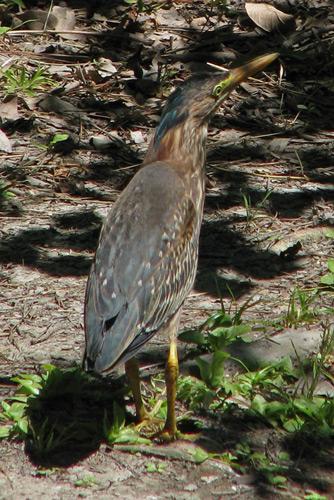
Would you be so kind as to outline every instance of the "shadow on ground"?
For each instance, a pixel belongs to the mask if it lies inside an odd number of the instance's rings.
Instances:
[[[247,473],[250,480],[256,487],[258,495],[265,498],[270,494],[273,478],[281,474],[305,487],[314,488],[324,492],[328,491],[330,484],[319,474],[319,470],[333,467],[333,455],[334,441],[332,432],[321,429],[317,432],[308,433],[306,429],[302,432],[289,435],[280,431],[275,438],[275,447],[264,455],[264,442],[270,447],[270,437],[273,430],[262,417],[242,409],[234,410],[230,407],[228,411],[208,411],[204,409],[193,412],[191,418],[180,419],[179,428],[187,441],[180,440],[179,451],[188,455],[189,439],[208,454],[217,459],[228,451],[231,465]],[[30,398],[27,413],[30,419],[31,430],[25,444],[26,451],[32,462],[42,468],[65,467],[75,464],[97,451],[102,443],[106,443],[105,428],[107,415],[108,425],[112,425],[114,420],[113,411],[115,400],[123,410],[125,405],[124,395],[128,388],[124,386],[124,380],[107,378],[99,379],[86,375],[78,367],[66,372],[53,367],[39,395]],[[281,455],[283,451],[290,453],[289,463],[284,466],[282,457],[275,459],[276,454]],[[133,416],[126,413],[126,424],[133,422]],[[150,454],[154,455],[157,448],[153,447]],[[132,452],[136,451],[136,443],[133,443]],[[186,415],[187,409],[182,406],[182,412]]]
[[[27,410],[31,429],[25,443],[26,452],[34,464],[44,467],[67,466],[78,462],[97,450],[104,439],[104,427],[106,419],[112,422],[113,418],[113,406],[115,401],[124,406],[124,394],[127,390],[127,386],[122,386],[119,380],[103,379],[95,378],[82,372],[80,368],[63,371],[51,366],[47,371],[47,376],[38,395],[29,398]]]
[[[96,247],[102,221],[100,217],[90,210],[85,210],[50,217],[50,223],[40,228],[36,227],[18,230],[16,234],[4,237],[0,251],[0,263],[17,263],[38,269],[51,275],[67,276],[65,275],[81,276],[88,273],[91,263],[91,256],[86,252],[93,252]],[[298,268],[298,262],[281,257],[269,249],[263,250],[255,244],[248,242],[244,235],[231,228],[232,221],[214,220],[216,221],[203,223],[200,245],[200,259],[196,286],[198,290],[205,291],[217,297],[217,290],[226,295],[230,286],[237,297],[251,288],[250,284],[233,282],[217,274],[217,269],[227,265],[232,268],[252,278],[269,278],[283,273]],[[289,212],[286,216],[296,216],[300,213],[304,206],[312,203],[316,197],[306,196],[299,193],[289,195],[272,195],[275,211],[277,206],[298,206],[297,213]],[[211,202],[218,209],[233,205],[235,201],[235,193],[231,191],[231,195],[220,197]],[[251,194],[256,201],[255,192]]]

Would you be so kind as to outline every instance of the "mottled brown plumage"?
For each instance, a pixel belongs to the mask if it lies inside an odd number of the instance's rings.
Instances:
[[[106,374],[119,363],[130,360],[141,347],[159,330],[165,330],[170,337],[171,349],[166,371],[168,414],[165,431],[174,436],[176,432],[174,411],[175,385],[178,372],[176,349],[176,338],[181,308],[193,285],[197,267],[199,235],[203,212],[205,181],[205,147],[209,120],[221,103],[240,82],[275,59],[276,54],[262,56],[239,68],[214,74],[193,77],[171,94],[164,109],[160,124],[152,140],[141,168],[114,204],[103,226],[87,286],[85,308],[86,348],[84,367]],[[137,378],[137,370],[133,362],[128,362],[127,371],[132,386],[139,418],[143,418],[144,414]]]

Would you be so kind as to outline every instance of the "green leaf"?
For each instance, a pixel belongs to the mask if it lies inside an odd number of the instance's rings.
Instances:
[[[211,330],[208,335],[208,339],[210,343],[213,350],[220,349],[230,344],[243,335],[247,333],[251,330],[250,326],[246,324],[241,324],[235,325],[225,327],[219,326]]]
[[[196,361],[200,369],[201,378],[207,385],[211,385],[212,367],[211,363],[202,357],[198,357],[197,356]]]
[[[271,480],[271,484],[275,485],[284,484],[287,480],[287,478],[283,476],[279,475],[275,475],[277,476],[273,476]]]
[[[55,365],[51,364],[45,364],[41,366],[43,367],[43,368],[47,373],[48,374],[49,374],[54,371],[59,371],[59,370]]]
[[[284,373],[295,376],[295,375],[291,358],[288,356],[287,356],[281,360],[281,361],[277,363],[277,368],[283,370]]]
[[[11,432],[12,426],[4,425],[0,425],[0,439],[5,438],[9,436]]]
[[[66,141],[69,137],[69,135],[67,134],[56,134],[53,138],[51,142],[50,141],[50,146],[52,146],[59,142],[61,142]]]
[[[199,447],[196,447],[194,457],[196,463],[201,463],[205,461],[205,460],[209,458],[209,454],[203,449]]]
[[[13,28],[9,27],[0,27],[0,35],[1,35],[11,30]]]
[[[334,273],[328,273],[323,276],[322,276],[320,281],[321,281],[322,284],[330,285],[334,285]]]
[[[9,409],[10,411],[10,406],[6,401],[2,401],[1,404],[5,412],[8,413]]]
[[[11,380],[14,381],[15,381],[20,384],[25,380],[30,380],[35,382],[36,383],[40,383],[41,381],[41,376],[37,374],[33,373],[29,374],[23,374],[17,377],[12,377]]]
[[[93,476],[89,476],[82,479],[76,481],[75,484],[77,486],[92,487],[96,485],[96,478]]]
[[[27,435],[28,433],[29,425],[29,421],[27,417],[23,417],[25,418],[20,419],[18,423],[18,427],[23,433]]]
[[[25,389],[27,394],[38,395],[41,389],[42,389],[42,385],[39,383],[40,379],[40,377],[39,377],[35,379],[24,379],[20,377],[16,377],[12,379],[12,380],[18,383]]]
[[[187,330],[183,332],[178,336],[178,339],[186,343],[193,343],[199,345],[204,345],[208,343],[200,331],[196,330]]]
[[[219,311],[208,318],[205,322],[203,326],[204,327],[213,330],[221,326],[227,327],[232,325],[232,318],[227,314],[225,312]]]
[[[252,408],[258,412],[262,415],[264,415],[265,411],[265,409],[268,403],[267,402],[261,395],[256,395],[253,399],[251,404]]]
[[[153,462],[149,462],[146,464],[146,468],[147,472],[156,472],[157,470],[156,466]]]
[[[108,442],[115,444],[129,443],[130,444],[138,443],[149,444],[150,442],[148,439],[140,437],[138,431],[132,426],[125,427],[125,415],[123,410],[114,400],[113,407],[113,423],[111,424],[108,417],[106,409],[104,415],[103,422],[103,426],[104,434]]]
[[[103,423],[103,429],[104,435],[106,438],[108,442],[110,442],[113,436],[112,437],[111,432],[112,430],[110,421],[108,417],[107,411],[105,408],[104,412]]]
[[[267,402],[264,412],[266,417],[270,419],[276,419],[280,420],[280,418],[284,417],[286,412],[286,403],[284,402],[276,401],[272,401],[268,403]]]
[[[279,460],[283,462],[286,461],[290,461],[291,459],[290,454],[287,452],[283,451],[278,454]]]
[[[120,431],[119,435],[115,438],[114,443],[117,444],[122,444],[126,443],[131,444],[139,443],[144,444],[149,444],[151,440],[144,438],[140,437],[138,431],[133,427],[126,427]]]
[[[236,337],[242,336],[242,335],[251,331],[251,327],[248,324],[244,323],[243,324],[235,325],[234,325],[232,330],[233,332],[233,336]]]
[[[214,352],[213,360],[211,370],[211,380],[210,382],[212,387],[215,388],[219,385],[220,385],[224,377],[224,361],[230,357],[228,353],[218,350]]]
[[[303,497],[304,499],[305,500],[328,500],[328,497],[309,490],[306,491],[307,494]]]
[[[8,416],[12,419],[16,421],[19,421],[24,415],[26,408],[27,405],[24,403],[14,402],[10,407],[10,408],[7,412]]]
[[[289,432],[293,433],[299,430],[300,428],[300,424],[298,420],[293,418],[292,419],[286,420],[283,424],[284,429],[288,431]]]
[[[113,427],[120,430],[124,427],[125,423],[125,415],[123,409],[118,405],[116,401],[114,401],[113,404]]]
[[[111,424],[108,417],[106,409],[105,411],[103,421],[103,426],[104,434],[108,442],[114,443],[119,437],[121,431],[124,427],[125,423],[125,415],[123,410],[114,400],[113,405],[113,423]]]
[[[334,238],[334,229],[329,228],[326,232],[326,237],[333,238]]]
[[[334,273],[334,258],[328,258],[328,267],[331,272]]]

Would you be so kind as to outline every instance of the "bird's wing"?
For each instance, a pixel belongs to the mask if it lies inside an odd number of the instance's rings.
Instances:
[[[184,195],[185,189],[177,173],[166,164],[161,162],[147,166],[140,170],[116,202],[102,230],[97,252],[87,287],[85,313],[87,356],[97,371],[108,371],[120,361],[132,356],[151,336],[173,316],[180,307],[192,287],[196,270],[199,226],[195,203]]]

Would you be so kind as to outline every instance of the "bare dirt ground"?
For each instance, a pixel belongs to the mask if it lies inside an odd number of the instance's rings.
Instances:
[[[6,399],[13,391],[12,376],[41,371],[44,364],[53,364],[62,369],[80,365],[84,349],[83,304],[86,280],[102,220],[121,189],[125,186],[140,164],[164,102],[173,86],[195,71],[205,71],[207,61],[228,65],[267,52],[282,49],[279,61],[240,87],[211,122],[208,146],[208,178],[205,214],[201,236],[199,269],[195,287],[184,308],[182,328],[196,327],[220,307],[221,296],[226,308],[240,306],[251,297],[258,303],[245,312],[244,319],[262,325],[286,314],[292,291],[297,287],[313,289],[327,270],[328,257],[333,256],[333,239],[325,236],[333,226],[334,176],[333,9],[329,2],[277,2],[277,6],[296,16],[298,31],[283,36],[259,30],[247,17],[242,2],[227,2],[228,10],[197,1],[168,3],[142,12],[122,2],[97,2],[95,7],[68,1],[68,11],[55,12],[59,17],[55,32],[41,32],[41,26],[22,26],[36,31],[10,32],[0,38],[2,70],[25,66],[27,72],[35,70],[39,64],[49,66],[48,76],[60,87],[44,86],[31,96],[21,88],[8,94],[0,89],[1,128],[11,143],[1,137],[0,184],[14,195],[0,204],[0,313],[0,399]],[[74,498],[199,499],[311,498],[311,491],[334,499],[333,443],[326,443],[327,460],[313,456],[314,448],[293,458],[287,476],[286,489],[279,491],[254,473],[239,474],[218,458],[195,463],[193,451],[199,446],[220,454],[246,441],[273,457],[286,448],[286,435],[242,419],[215,417],[204,412],[198,415],[204,423],[203,435],[194,441],[182,440],[168,444],[106,446],[102,441],[71,444],[47,459],[32,452],[27,442],[0,441],[0,499],[70,499]],[[142,374],[162,371],[168,342],[157,336],[145,348],[140,359],[153,367]],[[107,401],[85,400],[82,404],[91,405],[92,418],[101,421],[114,382],[97,381]],[[333,294],[320,297],[318,307],[333,307]],[[55,403],[65,408],[67,420],[73,408],[65,398]],[[55,134],[68,134],[68,140],[49,146]],[[115,383],[119,388],[126,383],[122,374]],[[247,216],[244,197],[252,204]],[[179,402],[178,415],[188,410]],[[320,327],[320,323],[307,327],[310,331]],[[47,1],[38,3],[47,12]],[[181,360],[189,351],[182,347]]]

